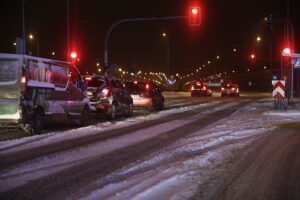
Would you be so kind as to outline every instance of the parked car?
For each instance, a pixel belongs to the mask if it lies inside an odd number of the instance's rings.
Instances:
[[[197,82],[193,84],[191,88],[191,97],[200,96],[212,96],[212,92],[208,85],[205,83],[204,83]]]
[[[222,84],[221,87],[221,95],[222,97],[227,96],[239,96],[239,89],[237,84],[229,83],[224,83],[226,84]]]
[[[17,124],[29,127],[31,131],[37,134],[41,133],[45,122],[62,122],[72,120],[78,121],[81,125],[85,125],[87,121],[89,109],[89,101],[85,94],[86,85],[75,65],[72,63],[21,55],[11,54],[0,54],[0,123],[7,124]]]
[[[134,107],[147,108],[151,111],[163,109],[164,105],[164,98],[162,94],[162,89],[156,84],[152,82],[148,81],[134,81],[132,82],[127,82],[126,81],[125,86],[132,98]]]
[[[126,90],[123,85],[117,78],[111,77],[105,77],[101,75],[96,75],[92,76],[85,76],[85,80],[86,80],[88,84],[87,91],[88,97],[90,101],[90,109],[92,112],[105,114],[107,118],[111,119],[115,119],[116,115],[120,115],[131,116],[133,113],[133,101],[131,97]]]

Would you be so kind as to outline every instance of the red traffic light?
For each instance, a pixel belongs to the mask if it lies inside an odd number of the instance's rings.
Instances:
[[[189,7],[189,24],[192,25],[200,25],[201,21],[200,8],[201,7]]]
[[[291,52],[290,48],[285,48],[283,51],[283,53],[288,54],[292,53]]]
[[[77,57],[77,53],[76,52],[72,52],[70,55],[72,59],[76,59]]]

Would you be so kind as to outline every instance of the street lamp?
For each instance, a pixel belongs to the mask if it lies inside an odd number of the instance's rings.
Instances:
[[[29,36],[28,36],[31,41],[33,41],[35,38],[36,44],[37,57],[39,57],[39,45],[38,41],[34,36],[33,34],[29,34]]]
[[[256,39],[257,42],[260,42],[261,41],[261,37],[258,36]]]
[[[163,38],[166,38],[167,42],[167,67],[168,75],[170,75],[170,43],[169,38],[165,32],[163,33],[162,34]]]

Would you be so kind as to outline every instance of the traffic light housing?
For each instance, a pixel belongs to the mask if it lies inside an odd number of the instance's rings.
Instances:
[[[273,14],[269,14],[271,15],[268,15],[267,20],[268,18],[268,26],[270,30],[273,30]]]
[[[288,47],[287,47],[283,49],[282,53],[286,55],[282,56],[282,66],[285,68],[290,68],[292,67],[291,60],[292,62],[292,57],[290,56],[291,52],[290,48]]]
[[[192,26],[199,26],[201,23],[201,18],[200,7],[196,6],[191,6],[193,7],[189,7],[189,24]]]

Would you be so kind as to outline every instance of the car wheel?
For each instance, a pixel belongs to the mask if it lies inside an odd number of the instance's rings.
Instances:
[[[44,113],[42,109],[38,109],[34,112],[31,126],[31,132],[33,132],[35,134],[41,134],[42,132],[44,121]]]
[[[132,116],[133,114],[133,105],[134,104],[130,103],[127,110],[126,116]]]
[[[116,117],[116,107],[114,102],[108,110],[107,117],[107,118],[111,120],[114,120]]]
[[[85,126],[88,125],[89,113],[89,108],[88,110],[87,106],[85,106],[82,112],[80,124],[81,126]]]

